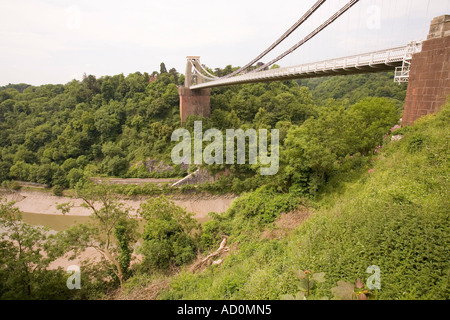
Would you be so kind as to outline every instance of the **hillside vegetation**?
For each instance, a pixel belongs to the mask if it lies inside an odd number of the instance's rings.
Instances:
[[[91,222],[57,233],[23,223],[20,212],[10,204],[0,202],[0,299],[107,299],[135,297],[157,299],[330,299],[367,297],[371,299],[449,299],[449,212],[448,208],[449,104],[439,114],[423,118],[413,126],[401,128],[399,124],[406,86],[393,86],[391,73],[253,84],[212,89],[211,97],[211,118],[189,117],[184,125],[180,124],[177,85],[183,82],[183,76],[161,64],[160,72],[96,78],[92,76],[63,85],[30,86],[10,85],[0,89],[0,180],[6,189],[16,187],[14,180],[42,183],[54,188],[54,192],[69,188],[92,211]],[[181,192],[233,193],[241,195],[224,214],[210,213],[210,220],[202,224],[167,198],[174,188],[152,184],[137,186],[118,186],[90,182],[91,177],[180,177],[197,168],[176,166],[171,163],[170,154],[175,143],[170,140],[173,130],[182,127],[192,130],[196,120],[201,120],[204,129],[280,129],[280,160],[278,174],[271,176],[260,175],[262,164],[200,165],[213,173],[229,172],[216,182],[182,187]],[[81,265],[81,290],[68,290],[66,284],[69,276],[63,269],[51,270],[49,265],[64,254],[80,255],[86,248],[95,248],[103,259]],[[135,218],[116,194],[152,195],[141,207]],[[381,288],[369,289],[366,282],[373,275],[367,272],[373,266],[379,269]],[[150,171],[144,163],[157,163],[168,170]],[[72,203],[58,205],[63,214],[71,211]],[[232,72],[233,67],[215,70],[217,75]]]
[[[167,71],[165,65],[161,63],[161,70],[152,74],[136,72],[127,76],[121,75],[98,77],[86,74],[82,81],[74,80],[64,85],[28,86],[24,84],[0,87],[0,181],[18,180],[39,183],[58,188],[74,188],[79,181],[93,176],[147,178],[182,177],[195,168],[178,167],[171,162],[170,152],[175,144],[170,141],[172,132],[180,126],[178,87],[185,79],[174,68]],[[405,87],[397,86],[389,91],[372,91],[368,95],[365,88],[352,90],[352,100],[327,101],[328,96],[315,98],[321,91],[313,86],[309,89],[292,81],[285,81],[218,88],[212,89],[211,102],[212,113],[209,119],[191,117],[184,126],[192,131],[194,120],[203,121],[203,129],[215,128],[222,130],[237,128],[278,128],[282,144],[290,127],[300,125],[309,118],[317,116],[322,105],[345,107],[369,96],[386,99],[381,103],[394,106],[396,111],[394,123],[398,120]],[[249,191],[271,180],[256,177],[258,166],[230,166],[233,175],[213,186],[204,186],[207,192],[218,192],[231,191],[238,193]],[[347,86],[366,81],[384,87],[392,87],[392,74],[382,74],[363,76],[339,77]],[[164,170],[153,170],[144,164],[150,162],[162,161]],[[124,190],[125,193],[155,193],[151,186],[147,189]],[[229,65],[226,69],[216,69],[217,74],[228,74],[234,69]],[[206,166],[210,171],[222,171],[224,166]],[[319,79],[324,85],[333,80]]]
[[[287,294],[295,295],[302,290],[298,270],[309,270],[315,273],[325,273],[325,281],[312,290],[310,298],[333,298],[332,289],[340,281],[354,283],[358,277],[364,281],[372,274],[366,273],[368,267],[374,265],[379,266],[381,273],[381,290],[372,290],[372,297],[380,299],[450,299],[450,265],[447,252],[450,246],[449,201],[449,135],[450,103],[439,115],[426,117],[413,126],[404,128],[394,133],[405,135],[401,141],[391,142],[387,140],[378,156],[350,178],[343,178],[346,184],[337,187],[329,186],[322,196],[323,200],[316,203],[315,213],[285,239],[259,240],[260,233],[255,234],[255,228],[247,229],[248,224],[260,221],[273,212],[289,212],[297,205],[287,199],[270,201],[270,208],[260,212],[254,207],[263,203],[262,190],[239,199],[226,215],[219,218],[220,225],[230,225],[239,248],[226,258],[221,268],[214,266],[199,274],[184,272],[172,279],[170,290],[165,291],[159,298],[186,299],[278,299]]]

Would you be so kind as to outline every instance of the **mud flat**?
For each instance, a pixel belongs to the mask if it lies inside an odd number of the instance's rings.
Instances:
[[[61,211],[57,209],[57,205],[72,202],[73,206],[67,216],[88,216],[92,213],[89,209],[82,206],[83,200],[78,198],[74,198],[66,196],[55,196],[47,192],[32,190],[20,190],[7,193],[3,196],[7,201],[15,201],[14,206],[23,212],[38,214],[58,215],[62,215]],[[232,196],[210,196],[184,195],[182,196],[172,197],[172,201],[176,204],[195,214],[195,218],[202,221],[208,218],[208,212],[224,213],[229,208],[236,197]],[[141,197],[133,199],[123,199],[120,201],[130,208],[131,213],[135,215],[141,203],[145,202],[149,197]]]

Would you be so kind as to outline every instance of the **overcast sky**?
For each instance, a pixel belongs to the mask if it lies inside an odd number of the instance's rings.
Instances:
[[[81,79],[84,72],[98,77],[123,73],[159,71],[159,64],[164,61],[168,69],[174,67],[181,73],[185,73],[186,55],[200,55],[202,63],[210,67],[241,66],[256,56],[273,42],[314,4],[317,0],[283,0],[279,1],[257,0],[229,0],[225,1],[205,0],[127,0],[84,0],[80,1],[62,0],[0,0],[0,85],[23,82],[35,85],[50,83],[66,83],[74,79]],[[412,40],[426,39],[432,17],[450,13],[450,0],[362,0],[335,23],[294,53],[277,63],[286,66],[344,56],[403,45]],[[262,61],[268,61],[300,40],[349,1],[347,0],[330,0],[288,39]]]

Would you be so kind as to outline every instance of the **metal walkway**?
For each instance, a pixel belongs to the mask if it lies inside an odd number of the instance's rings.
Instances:
[[[233,77],[228,78],[224,78],[189,86],[192,90],[239,84],[281,80],[321,77],[336,75],[376,72],[392,70],[396,70],[396,81],[399,82],[405,77],[408,71],[408,66],[413,54],[422,51],[422,41],[415,41],[405,46],[362,54],[329,60],[305,64],[296,66],[280,68],[257,72],[251,72]]]

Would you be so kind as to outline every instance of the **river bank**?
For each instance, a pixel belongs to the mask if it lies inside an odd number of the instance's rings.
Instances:
[[[27,223],[34,225],[46,226],[55,231],[62,231],[73,225],[80,223],[87,223],[92,211],[82,206],[83,200],[81,199],[68,196],[56,196],[46,191],[37,189],[22,189],[20,190],[3,192],[0,196],[9,202],[14,201],[14,207],[18,208],[23,214],[23,220]],[[186,195],[179,195],[171,197],[175,204],[184,208],[189,212],[194,213],[194,217],[201,223],[205,222],[209,219],[208,214],[210,212],[223,213],[230,207],[236,196]],[[74,260],[69,260],[67,255],[58,259],[51,263],[48,269],[54,269],[61,267],[65,269],[70,265],[81,265],[84,259],[95,260],[101,259],[101,255],[93,248],[87,248],[87,250]],[[145,202],[150,197],[138,197],[130,199],[123,197],[120,201],[130,208],[130,214],[136,215],[141,203]],[[68,214],[63,215],[61,211],[57,209],[58,204],[71,203],[73,206]]]

